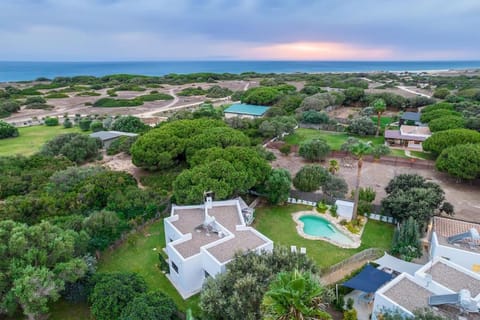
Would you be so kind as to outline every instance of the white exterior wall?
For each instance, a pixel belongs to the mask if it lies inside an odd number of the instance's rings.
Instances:
[[[354,203],[349,201],[336,200],[335,204],[337,205],[337,213],[340,217],[344,218],[348,221],[352,220],[353,215]]]
[[[435,232],[433,231],[431,241],[431,248],[430,253],[432,258],[437,257],[442,257],[446,258],[452,262],[457,264],[471,271],[474,264],[480,264],[480,253],[471,252],[469,251],[455,248],[439,244],[438,239]]]
[[[224,115],[224,117],[228,119],[230,118],[241,117],[239,118],[253,119],[257,117],[257,116],[250,115],[244,114],[233,113],[225,112]]]
[[[375,297],[371,320],[378,320],[377,315],[378,315],[387,310],[396,311],[406,318],[411,317],[413,317],[413,314],[407,310],[402,307],[401,307],[394,302],[389,299],[382,294],[377,294],[376,292]]]

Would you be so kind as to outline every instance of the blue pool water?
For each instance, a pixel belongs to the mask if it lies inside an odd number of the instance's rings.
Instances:
[[[306,215],[299,218],[299,220],[303,222],[304,226],[303,229],[304,233],[308,235],[313,236],[325,237],[334,241],[338,243],[348,245],[352,245],[354,242],[348,237],[339,230],[332,225],[329,221],[323,218],[317,216],[311,215]]]

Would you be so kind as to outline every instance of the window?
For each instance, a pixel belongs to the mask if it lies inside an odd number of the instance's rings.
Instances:
[[[211,276],[205,269],[204,271],[204,275],[205,279],[212,277]]]
[[[172,261],[171,264],[172,267],[177,274],[178,272],[178,268],[176,264]]]

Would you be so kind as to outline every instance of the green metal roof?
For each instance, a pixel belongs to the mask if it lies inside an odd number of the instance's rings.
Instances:
[[[226,113],[232,113],[250,115],[257,116],[261,116],[271,107],[255,105],[247,104],[234,104],[223,111]]]

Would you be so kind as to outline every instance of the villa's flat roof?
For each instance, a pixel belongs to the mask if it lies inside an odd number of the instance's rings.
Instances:
[[[234,104],[224,110],[224,113],[231,113],[248,115],[257,116],[261,116],[265,114],[265,112],[270,108],[266,106],[253,105],[249,104]]]
[[[400,131],[401,130],[385,130],[384,135],[385,138],[388,139],[407,140],[416,141],[420,141],[422,142],[426,140],[427,139],[426,137],[410,135],[402,135]]]
[[[480,292],[480,280],[473,277],[466,273],[460,271],[440,261],[436,262],[431,268],[425,271],[432,276],[432,280],[458,293],[461,289],[468,289],[470,292],[472,297],[476,297]]]
[[[401,131],[404,132],[405,135],[431,135],[431,131],[430,131],[429,127],[415,126],[406,125],[402,125],[400,128]]]
[[[428,298],[434,294],[427,290],[406,277],[405,277],[383,293],[387,297],[406,309],[412,312],[417,309],[422,309],[428,307]]]
[[[244,231],[236,231],[233,239],[227,241],[208,249],[208,252],[212,254],[219,262],[223,263],[228,261],[232,259],[237,251],[245,251],[254,249],[264,244],[266,242],[251,230],[246,230]]]
[[[480,243],[478,243],[478,250],[471,249],[469,245],[460,243],[452,244],[448,243],[447,238],[451,236],[457,235],[468,231],[473,228],[480,232],[480,224],[472,222],[463,221],[449,218],[436,216],[433,220],[433,229],[437,236],[440,245],[449,246],[455,248],[473,252],[480,254]]]
[[[222,263],[232,259],[236,251],[242,251],[254,249],[266,243],[266,241],[250,230],[239,231],[235,230],[237,225],[242,225],[241,214],[238,210],[237,206],[232,204],[228,205],[222,205],[214,204],[212,208],[208,210],[208,214],[215,218],[216,222],[222,225],[226,230],[234,235],[233,239],[222,242],[207,250],[218,260]],[[192,239],[174,245],[174,247],[185,259],[199,253],[201,248],[206,245],[224,239],[213,232],[209,233],[194,229],[204,223],[204,209],[202,205],[197,208],[190,208],[174,207],[174,215],[178,215],[179,220],[170,222],[183,234],[191,233]]]
[[[90,134],[90,137],[95,138],[99,138],[103,141],[104,141],[116,138],[120,136],[132,136],[130,137],[138,136],[138,134],[134,133],[125,132],[115,131],[99,131]]]

